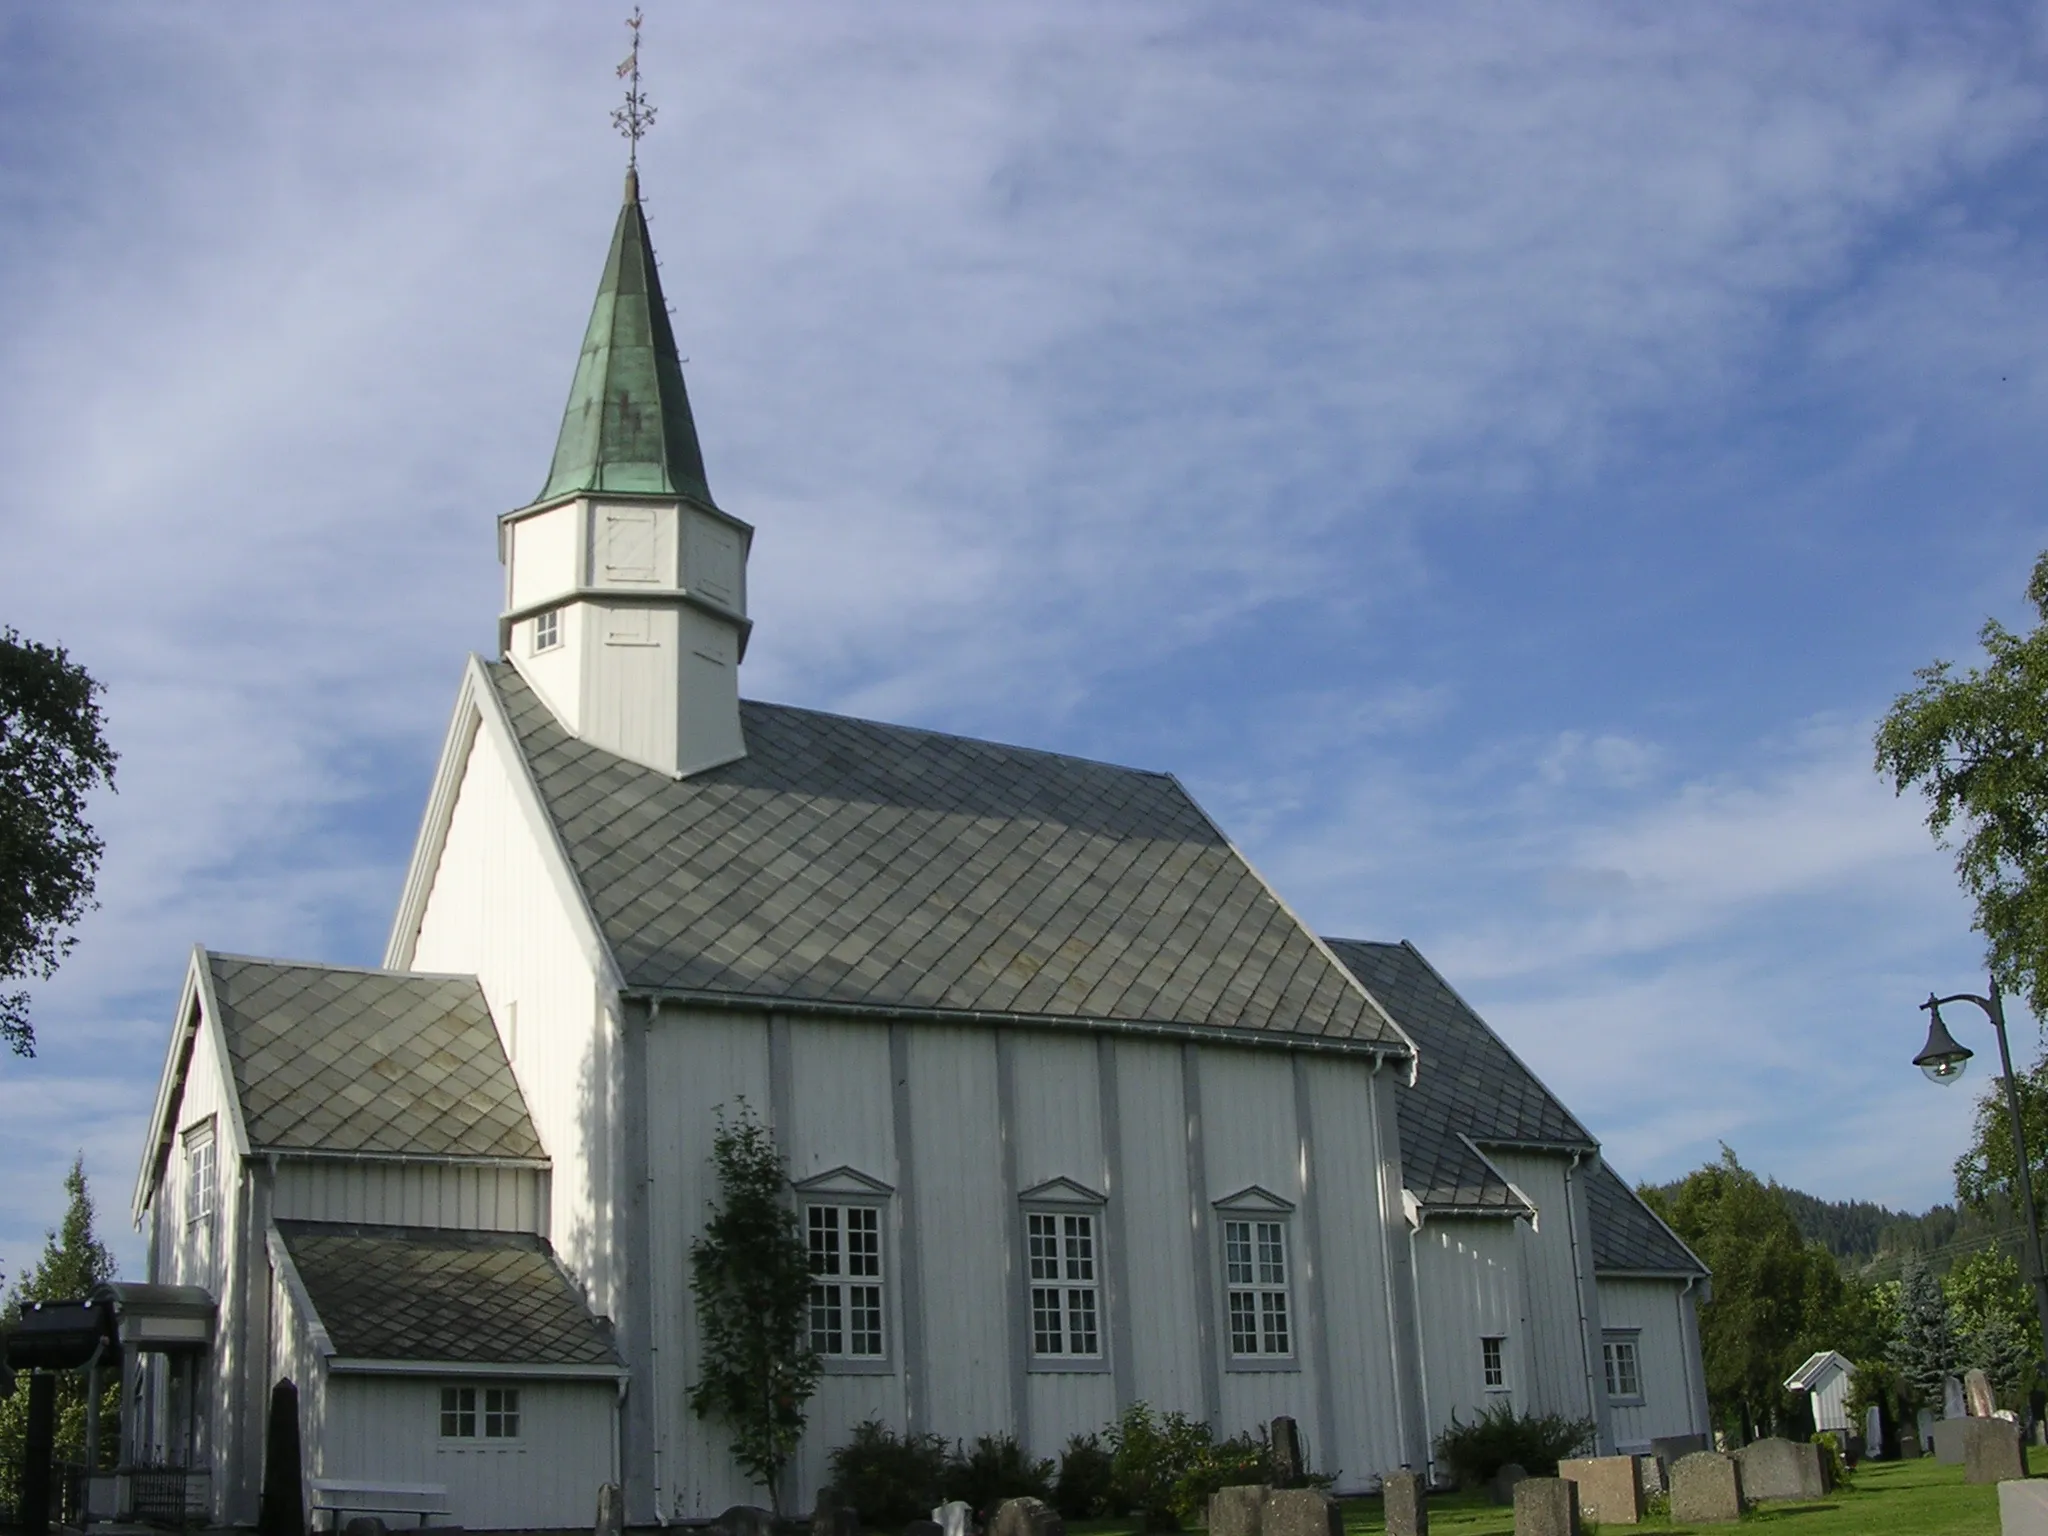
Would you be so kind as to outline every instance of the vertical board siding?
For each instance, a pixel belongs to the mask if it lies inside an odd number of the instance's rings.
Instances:
[[[271,1287],[270,1386],[283,1379],[291,1379],[298,1391],[302,1455],[307,1477],[324,1476],[327,1415],[327,1373],[324,1361],[312,1344],[307,1317],[298,1309],[282,1276],[266,1268]],[[264,1411],[269,1412],[266,1393]]]
[[[442,1484],[448,1490],[453,1524],[472,1530],[578,1528],[588,1525],[595,1511],[599,1486],[616,1478],[614,1447],[616,1389],[609,1383],[493,1379],[473,1384],[518,1387],[522,1436],[512,1442],[442,1441],[439,1435],[439,1379],[408,1377],[338,1376],[329,1381],[325,1476]]]
[[[1503,1398],[1521,1408],[1533,1401],[1526,1334],[1518,1225],[1513,1219],[1475,1218],[1438,1219],[1425,1224],[1415,1240],[1418,1303],[1422,1328],[1430,1441],[1456,1418],[1469,1424],[1485,1409]],[[1484,1382],[1481,1339],[1502,1336],[1505,1391],[1488,1391]]]
[[[1323,1429],[1310,1450],[1320,1470],[1337,1475],[1339,1489],[1360,1489],[1407,1461],[1397,1407],[1396,1340],[1390,1335],[1386,1240],[1405,1243],[1405,1228],[1390,1234],[1383,1229],[1379,1185],[1380,1150],[1373,1137],[1372,1095],[1391,1091],[1391,1074],[1376,1079],[1369,1064],[1331,1059],[1310,1060],[1308,1090],[1320,1182],[1321,1290],[1326,1350],[1323,1366],[1330,1374],[1335,1423]],[[1395,1109],[1390,1099],[1382,1107],[1382,1123],[1392,1125]]]
[[[582,945],[579,924],[521,805],[514,778],[487,728],[472,745],[410,963],[417,970],[476,974],[502,1033],[517,1003],[519,1026],[511,1064],[552,1165],[546,1233],[569,1268],[588,1286],[593,1310],[614,1317],[621,1315],[610,1211],[615,1103],[611,1022],[600,1004],[594,962]]]
[[[795,1181],[847,1167],[899,1189],[902,1182],[894,1136],[887,1025],[828,1022],[798,1018],[787,1021],[790,1124],[777,1133]],[[885,1345],[895,1370],[887,1375],[821,1375],[796,1463],[796,1507],[809,1508],[818,1489],[828,1481],[828,1453],[849,1438],[853,1425],[872,1418],[900,1431],[906,1426],[903,1384],[903,1265],[909,1261],[896,1227],[900,1213],[892,1204],[889,1240],[885,1255]]]
[[[1029,1328],[1028,1279],[1023,1272],[1022,1210],[1014,1195],[1056,1178],[1066,1178],[1100,1194],[1110,1195],[1096,1042],[1085,1036],[1036,1031],[1010,1031],[1013,1096],[1010,1130],[1014,1149],[1017,1189],[1006,1196],[1000,1214],[1016,1261],[1005,1300],[1016,1307],[1005,1319],[1005,1326]],[[1116,1413],[1116,1383],[1109,1371],[1055,1372],[1026,1370],[1024,1378],[1025,1421],[1014,1430],[1030,1455],[1056,1458],[1070,1436],[1100,1430]],[[1102,1345],[1106,1353],[1114,1349],[1107,1251],[1109,1223],[1097,1213],[1097,1280]],[[1012,1363],[1029,1359],[1029,1333],[1013,1342]]]
[[[276,1218],[417,1227],[529,1232],[545,1235],[544,1172],[529,1168],[502,1168],[423,1163],[384,1163],[281,1159],[278,1165],[273,1210]]]
[[[1002,1223],[1007,1213],[996,1127],[999,1115],[995,1034],[989,1029],[918,1025],[908,1030],[909,1088],[917,1118],[915,1199],[919,1238],[920,1291],[924,1313],[926,1427],[969,1442],[983,1433],[1022,1432],[1012,1425],[1012,1358],[1004,1297],[1010,1282]]]
[[[1603,1329],[1638,1329],[1639,1368],[1644,1401],[1639,1405],[1616,1404],[1611,1408],[1616,1445],[1623,1450],[1645,1449],[1652,1438],[1701,1432],[1707,1427],[1694,1422],[1691,1379],[1695,1367],[1687,1360],[1686,1343],[1679,1308],[1685,1304],[1683,1281],[1601,1279],[1598,1284]]]
[[[732,1113],[741,1097],[764,1120],[770,1101],[767,1015],[666,1008],[659,1011],[648,1036],[646,1077],[651,1251],[649,1258],[655,1364],[655,1434],[664,1510],[672,1519],[712,1516],[738,1503],[766,1503],[765,1490],[752,1486],[732,1464],[725,1433],[691,1413],[684,1394],[696,1376],[698,1329],[689,1284],[689,1246],[703,1226],[718,1191],[711,1156],[719,1109]]]
[[[1162,1411],[1180,1411],[1198,1419],[1205,1417],[1194,1249],[1186,1159],[1186,1114],[1181,1088],[1180,1046],[1120,1039],[1114,1043],[1122,1133],[1124,1188],[1121,1192],[1130,1293],[1125,1303],[1132,1346],[1130,1368],[1133,1396]]]
[[[1527,1337],[1529,1378],[1525,1388],[1518,1382],[1518,1405],[1529,1411],[1558,1413],[1575,1418],[1593,1416],[1594,1406],[1589,1400],[1585,1355],[1580,1332],[1580,1300],[1572,1253],[1571,1211],[1566,1196],[1567,1156],[1489,1151],[1492,1162],[1538,1208],[1536,1221],[1517,1223],[1526,1320],[1521,1330]]]
[[[1305,1235],[1299,1209],[1304,1193],[1291,1061],[1283,1053],[1205,1048],[1198,1053],[1205,1111],[1204,1151],[1209,1199],[1215,1202],[1255,1184],[1298,1207],[1288,1230],[1291,1318],[1298,1369],[1271,1371],[1225,1370],[1221,1380],[1221,1432],[1226,1435],[1254,1429],[1282,1413],[1295,1418],[1314,1445],[1328,1447],[1327,1427],[1317,1422],[1315,1376],[1320,1363],[1311,1358],[1302,1331],[1309,1278],[1301,1263]],[[1227,1358],[1226,1300],[1218,1271],[1216,1346]],[[1195,1261],[1221,1266],[1219,1241],[1212,1236],[1209,1253],[1195,1256]]]

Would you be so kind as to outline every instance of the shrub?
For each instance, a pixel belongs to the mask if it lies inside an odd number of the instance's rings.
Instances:
[[[990,1514],[1005,1499],[1029,1496],[1050,1502],[1054,1467],[1050,1460],[1029,1460],[1012,1435],[983,1435],[976,1440],[971,1450],[957,1453],[946,1464],[941,1486],[945,1498],[962,1500],[979,1513]]]
[[[1464,1487],[1486,1484],[1505,1464],[1516,1463],[1533,1476],[1554,1476],[1558,1461],[1579,1451],[1592,1441],[1595,1427],[1590,1419],[1570,1419],[1558,1414],[1517,1414],[1507,1402],[1490,1405],[1470,1425],[1462,1422],[1453,1414],[1451,1424],[1436,1438],[1436,1457]]]
[[[1106,1432],[1113,1466],[1113,1502],[1119,1510],[1137,1514],[1149,1529],[1177,1530],[1183,1516],[1176,1507],[1176,1493],[1181,1483],[1213,1448],[1209,1425],[1176,1411],[1157,1416],[1146,1403],[1136,1402]]]
[[[1097,1434],[1070,1437],[1061,1457],[1051,1502],[1066,1520],[1098,1518],[1112,1513],[1114,1496],[1114,1463],[1110,1452],[1104,1449]]]
[[[1222,1442],[1206,1444],[1173,1484],[1171,1510],[1182,1523],[1204,1523],[1209,1497],[1223,1487],[1271,1482],[1269,1448],[1264,1439],[1244,1433]]]
[[[1821,1459],[1825,1465],[1831,1488],[1845,1490],[1853,1486],[1853,1479],[1842,1452],[1842,1444],[1834,1432],[1816,1432],[1811,1438],[1813,1444],[1819,1448]]]
[[[831,1483],[843,1500],[859,1512],[864,1526],[875,1528],[899,1527],[914,1519],[928,1518],[930,1510],[942,1502],[949,1461],[947,1444],[940,1436],[929,1434],[898,1435],[874,1419],[856,1425],[851,1441],[830,1452]]]

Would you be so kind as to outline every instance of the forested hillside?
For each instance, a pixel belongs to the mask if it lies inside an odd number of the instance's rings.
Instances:
[[[2002,1199],[1990,1216],[1948,1205],[1937,1205],[1920,1215],[1891,1209],[1864,1200],[1828,1201],[1771,1181],[1770,1188],[1779,1192],[1805,1240],[1821,1243],[1846,1267],[1873,1280],[1895,1278],[1899,1259],[1908,1253],[1925,1256],[1937,1274],[1945,1272],[1957,1258],[1990,1246],[2016,1247],[2019,1236],[2008,1205]],[[1668,1196],[1677,1193],[1678,1182],[1657,1187]]]

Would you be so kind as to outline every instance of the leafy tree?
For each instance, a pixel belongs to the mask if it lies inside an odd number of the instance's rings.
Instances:
[[[60,1227],[47,1233],[42,1259],[11,1286],[0,1314],[11,1324],[29,1302],[83,1298],[102,1282],[114,1278],[116,1270],[110,1251],[96,1236],[93,1206],[80,1154],[63,1181],[68,1203]],[[57,1378],[56,1452],[60,1460],[83,1461],[85,1447],[87,1380],[82,1372],[65,1372]],[[28,1391],[24,1380],[10,1398],[0,1399],[0,1464],[19,1466],[26,1440]],[[100,1450],[102,1465],[113,1465],[118,1458],[120,1372],[117,1368],[102,1375]]]
[[[1897,1330],[1887,1356],[1898,1371],[1905,1390],[1916,1404],[1938,1407],[1944,1400],[1944,1380],[1961,1369],[1962,1352],[1946,1296],[1932,1270],[1917,1256],[1909,1256],[1901,1266]]]
[[[1986,938],[1990,967],[2001,983],[2023,993],[2037,1017],[2048,1018],[2048,552],[2036,560],[2025,594],[2041,621],[2025,635],[2014,634],[1993,618],[1979,631],[1986,663],[1959,675],[1943,660],[1915,672],[1920,685],[1896,699],[1875,733],[1876,767],[1900,795],[1910,786],[1920,787],[1927,801],[1927,826],[1945,846],[1952,829],[1964,833],[1956,855],[1957,874],[1976,905],[1975,926]]]
[[[2016,1165],[2002,1076],[1992,1078],[1977,1101],[1972,1137],[1967,1150],[1953,1163],[1957,1196],[1972,1210],[1984,1215],[2004,1214],[2007,1206],[2016,1206]],[[2037,1184],[2048,1188],[2048,1061],[2044,1057],[2029,1070],[2015,1072],[2015,1086],[2029,1155],[2030,1175]]]
[[[789,1181],[770,1132],[743,1102],[731,1122],[721,1112],[711,1154],[720,1192],[709,1223],[690,1248],[692,1285],[701,1337],[701,1375],[687,1391],[691,1408],[701,1417],[723,1424],[731,1434],[733,1459],[769,1491],[771,1502],[780,1513],[780,1474],[799,1446],[821,1366],[804,1337],[811,1286],[808,1251],[789,1201]]]
[[[1991,1248],[1977,1252],[1958,1262],[1947,1276],[1943,1287],[1961,1346],[1961,1357],[1966,1364],[1984,1370],[2002,1407],[2022,1408],[2037,1376],[2040,1348],[2039,1319],[2015,1257]]]
[[[1644,1189],[1644,1197],[1714,1271],[1714,1297],[1700,1310],[1701,1343],[1710,1404],[1717,1420],[1744,1435],[1792,1423],[1795,1408],[1782,1383],[1803,1360],[1819,1349],[1835,1347],[1854,1358],[1859,1347],[1875,1343],[1875,1316],[1868,1295],[1845,1279],[1832,1253],[1803,1238],[1783,1191],[1744,1168],[1725,1145],[1720,1160],[1693,1172],[1672,1191]]]
[[[60,648],[23,640],[12,627],[0,629],[0,982],[48,978],[75,941],[69,929],[92,905],[94,880],[103,845],[85,818],[86,801],[96,786],[112,786],[116,755],[103,740],[98,684]],[[0,1037],[16,1054],[33,1055],[34,1039],[26,991],[0,992]]]

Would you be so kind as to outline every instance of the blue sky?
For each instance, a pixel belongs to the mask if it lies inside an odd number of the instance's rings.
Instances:
[[[1973,1094],[1930,1089],[1910,1067],[1926,990],[1971,985],[1980,953],[1945,857],[1870,771],[1871,722],[1926,660],[1969,655],[1986,614],[2021,622],[2024,574],[2047,540],[2048,9],[2037,6],[802,5],[649,4],[644,185],[716,495],[756,527],[748,694],[1173,770],[1321,932],[1414,940],[1592,1126],[1625,1176],[1666,1179],[1732,1145],[1752,1166],[1818,1193],[1918,1207],[1947,1197]],[[538,491],[617,202],[623,148],[606,126],[624,28],[592,6],[48,7],[19,0],[0,19],[0,619],[66,646],[104,681],[122,791],[104,803],[103,901],[59,979],[37,991],[43,1054],[0,1068],[0,1266],[13,1275],[56,1215],[61,1166],[81,1148],[131,1270],[141,1254],[122,1217],[188,946],[364,963],[377,959],[465,652],[494,643],[494,516]]]

